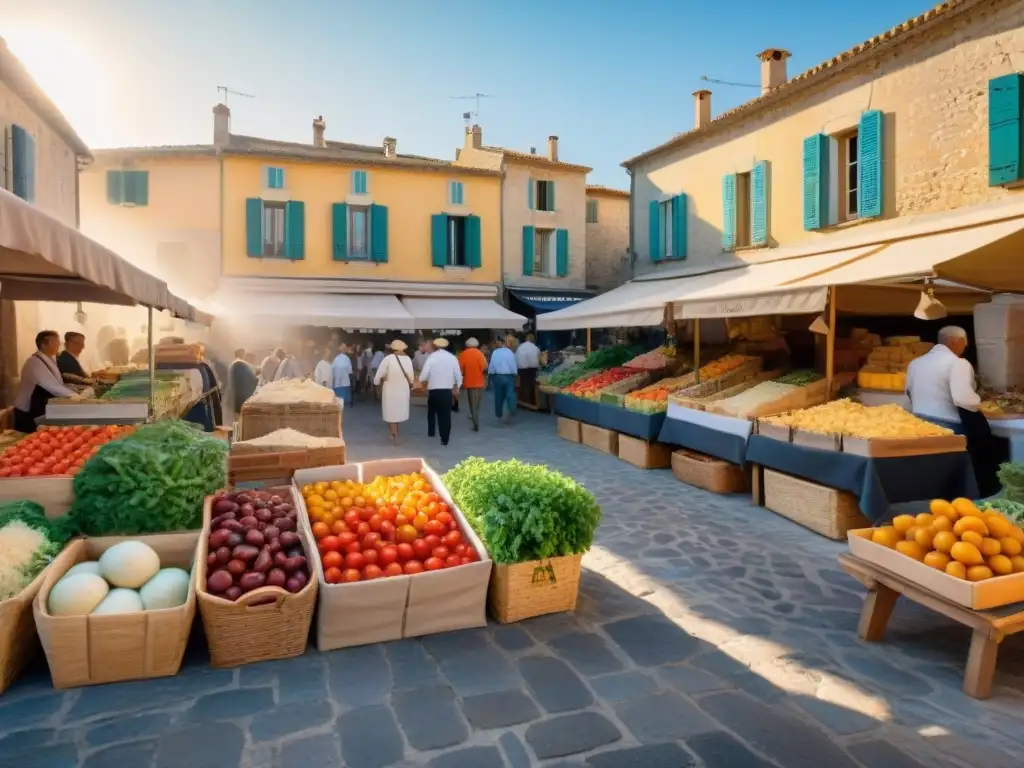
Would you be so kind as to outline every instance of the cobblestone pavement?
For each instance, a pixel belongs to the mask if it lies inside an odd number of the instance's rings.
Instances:
[[[556,437],[553,416],[523,413],[516,428],[499,427],[489,418],[480,433],[469,432],[466,413],[458,414],[450,446],[425,438],[425,409],[415,407],[403,447],[391,448],[376,409],[360,403],[345,416],[350,459],[423,455],[442,472],[468,454],[544,462],[583,481],[600,499],[605,516],[593,551],[587,555],[576,613],[321,654],[311,648],[302,658],[225,670],[210,669],[201,636],[194,638],[179,676],[55,693],[42,666],[0,697],[0,765],[21,768],[86,768],[377,767],[487,768],[532,766],[763,768],[904,768],[1018,765],[1024,737],[1024,643],[1008,640],[1002,650],[995,694],[985,703],[969,699],[959,691],[969,636],[961,627],[912,606],[899,605],[884,644],[859,643],[855,631],[863,590],[837,569],[835,545],[737,497],[719,497],[678,483],[667,470],[645,471]]]

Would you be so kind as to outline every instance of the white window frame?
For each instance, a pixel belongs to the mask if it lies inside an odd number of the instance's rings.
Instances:
[[[349,205],[348,210],[348,239],[347,247],[349,259],[358,260],[369,260],[371,256],[371,240],[370,207],[362,205]],[[365,252],[356,252],[356,246],[357,218],[361,213],[363,217],[364,228]]]
[[[669,259],[674,258],[673,245],[674,225],[672,211],[672,199],[660,202],[661,229],[663,252],[663,259]]]
[[[843,196],[842,204],[846,220],[855,220],[859,218],[858,180],[859,160],[859,131],[856,131],[842,138],[844,148],[845,165],[843,169],[843,178],[840,184]],[[851,196],[857,209],[852,211],[850,206]],[[850,181],[851,173],[854,180],[852,185]],[[851,151],[851,146],[855,144],[855,151]]]
[[[264,201],[263,206],[262,238],[263,242],[263,257],[272,258],[285,257],[285,233],[286,207],[284,203],[273,201]]]
[[[586,223],[591,224],[597,224],[599,221],[599,212],[598,200],[594,199],[586,200],[587,209],[586,210]]]

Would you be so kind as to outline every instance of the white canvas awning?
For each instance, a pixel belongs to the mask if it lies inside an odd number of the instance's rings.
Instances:
[[[240,322],[250,323],[262,321],[277,328],[305,326],[336,327],[354,327],[378,330],[397,330],[412,327],[413,319],[396,296],[384,294],[321,294],[311,293],[239,292],[218,292],[211,300],[209,308],[219,322],[230,324]]]
[[[418,329],[469,329],[520,330],[527,320],[524,316],[514,313],[492,300],[488,299],[458,298],[402,298],[401,303],[412,318],[411,324],[402,327]]]

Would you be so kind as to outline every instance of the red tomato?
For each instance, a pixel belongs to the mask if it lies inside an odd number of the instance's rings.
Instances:
[[[44,470],[43,468],[38,466],[34,466],[29,469],[27,473],[30,476],[39,476],[43,474]]]
[[[415,516],[411,522],[412,526],[418,531],[424,531],[426,525],[429,521],[429,517],[421,512]]]
[[[462,541],[462,536],[461,532],[457,530],[454,530],[447,533],[444,537],[444,543],[450,547],[454,547]]]
[[[344,533],[348,531],[347,525],[341,520],[335,520],[331,526],[331,531],[334,535],[339,536]]]
[[[344,561],[347,569],[361,570],[366,564],[365,556],[360,552],[351,552],[346,555]]]
[[[447,531],[447,526],[436,520],[428,520],[425,524],[423,528],[424,533],[431,535],[442,535]]]
[[[417,560],[409,560],[404,565],[403,570],[405,574],[415,574],[422,573],[424,569],[423,564]]]
[[[384,522],[389,522],[394,523],[398,511],[392,506],[387,506],[379,509],[378,514]]]
[[[377,579],[383,577],[383,570],[376,565],[372,564],[367,564],[363,570],[363,579],[368,580]]]
[[[449,548],[443,545],[436,547],[432,550],[432,555],[442,560],[444,560],[449,556],[450,552]]]
[[[359,570],[349,568],[342,572],[342,582],[345,583],[357,582],[361,580],[361,575]]]
[[[462,558],[459,556],[454,554],[449,556],[445,560],[445,568],[455,567],[462,564]]]
[[[54,474],[62,475],[67,473],[68,469],[68,464],[63,462],[55,465],[53,469]]]
[[[467,551],[465,556],[463,558],[464,562],[468,560],[468,562],[474,562],[479,561],[480,557],[476,550],[471,547],[467,547]]]
[[[71,468],[70,468],[67,474],[71,476],[77,476],[81,470],[80,466],[77,465]]]
[[[325,582],[332,584],[341,583],[343,574],[341,570],[337,568],[327,568],[324,573]]]
[[[453,552],[460,557],[464,556],[467,550],[467,545],[464,543],[458,543],[454,548]]]
[[[370,548],[372,549],[366,549],[362,552],[366,565],[376,565],[379,560],[379,554],[378,550]]]
[[[385,567],[398,560],[398,548],[391,544],[383,546],[380,551],[378,561],[381,565]]]
[[[441,537],[437,535],[432,534],[424,537],[424,541],[430,546],[431,550],[441,545]]]
[[[345,554],[352,553],[360,553],[362,550],[361,544],[357,541],[355,541],[344,547]]]
[[[449,526],[453,519],[453,516],[447,511],[440,511],[436,516],[435,520],[445,526]]]
[[[403,566],[397,562],[392,562],[387,565],[384,570],[385,577],[399,576],[404,574]]]
[[[327,551],[322,558],[322,563],[325,569],[329,569],[333,568],[337,569],[342,567],[346,559],[337,551]]]
[[[311,529],[315,539],[319,542],[320,541],[330,534],[330,527],[322,522],[315,522],[311,527]]]
[[[410,525],[403,525],[398,527],[396,533],[398,542],[409,543],[417,539],[418,533],[414,527]]]
[[[10,468],[6,467],[2,467],[4,468],[0,468],[0,477],[9,477],[11,473],[11,472]]]
[[[380,532],[383,521],[380,515],[374,514],[369,518],[368,523],[371,531],[376,532]]]
[[[396,527],[393,522],[386,520],[382,520],[379,532],[383,540],[388,541],[395,541]]]
[[[360,519],[358,511],[350,508],[343,516],[344,521],[349,528],[353,530],[358,526]]]
[[[321,552],[338,551],[341,547],[339,538],[333,535],[329,535],[320,540],[319,547]]]
[[[444,562],[442,559],[435,557],[430,557],[424,562],[424,566],[426,570],[430,571],[439,570],[444,568]]]
[[[371,532],[370,528],[368,523],[364,522],[360,522],[356,527],[355,531],[358,536],[362,537]]]
[[[354,532],[347,531],[338,535],[337,538],[341,547],[343,548],[356,541],[358,538]]]
[[[376,542],[381,540],[380,533],[369,532],[361,537],[361,542],[364,549],[374,548]]]
[[[397,513],[395,518],[394,523],[399,528],[404,525],[408,525],[410,518],[406,515],[401,513]]]
[[[415,555],[414,549],[411,544],[404,542],[397,545],[398,560],[404,562],[413,559]]]
[[[424,560],[429,557],[431,553],[431,549],[424,539],[417,539],[411,543],[417,560]]]
[[[364,507],[359,510],[360,519],[364,522],[368,522],[375,513],[375,508]]]

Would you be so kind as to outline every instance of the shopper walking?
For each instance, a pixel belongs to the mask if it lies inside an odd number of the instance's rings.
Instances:
[[[385,356],[384,352],[381,350],[375,350],[370,361],[370,377],[371,381],[375,381],[378,370]],[[375,400],[380,401],[381,399],[381,393],[380,388],[375,386],[374,389],[374,394]]]
[[[506,345],[505,340],[499,337],[494,342],[495,347],[492,353],[488,369],[494,392],[495,402],[495,415],[498,420],[507,423],[516,414],[516,404],[515,381],[517,373],[517,365],[514,353]],[[502,415],[506,405],[508,410],[507,414]]]
[[[333,389],[333,373],[332,369],[333,355],[330,347],[325,347],[322,352],[321,358],[316,364],[313,377],[314,381],[318,384],[329,389]]]
[[[471,338],[466,341],[466,348],[459,354],[459,364],[463,379],[463,387],[466,391],[473,431],[479,431],[479,417],[480,407],[485,386],[485,376],[488,365],[487,361],[480,349],[478,339]]]
[[[372,383],[374,387],[381,386],[382,412],[383,419],[388,425],[392,444],[397,444],[399,440],[399,424],[409,420],[411,395],[414,379],[412,363],[405,353],[407,346],[403,341],[396,339],[390,343],[391,353],[382,359]]]
[[[352,406],[352,393],[351,380],[353,371],[351,362],[346,345],[342,344],[339,351],[331,366],[332,378],[332,387],[336,396],[342,400],[346,409]]]
[[[440,433],[441,445],[447,445],[450,437],[452,404],[459,395],[459,389],[462,384],[462,375],[458,361],[447,349],[449,342],[442,337],[433,341],[434,350],[429,356],[420,375],[420,382],[428,388],[428,436],[433,437],[435,433],[435,424]]]
[[[514,354],[516,359],[519,381],[519,402],[536,407],[536,385],[538,370],[540,366],[540,350],[534,342],[533,334],[529,334],[524,342],[517,347]]]

